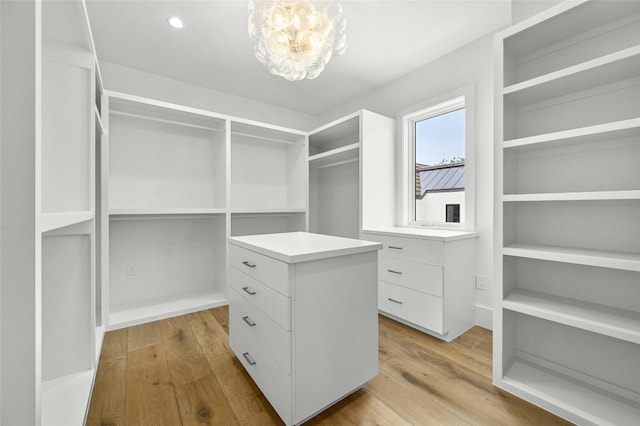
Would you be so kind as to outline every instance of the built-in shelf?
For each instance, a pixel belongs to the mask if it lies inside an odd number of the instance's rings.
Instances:
[[[220,293],[209,293],[211,294],[195,295],[189,296],[174,300],[169,300],[124,310],[115,311],[111,311],[109,315],[109,330],[118,329],[135,325],[167,318],[221,306],[227,304],[227,300],[224,294]]]
[[[520,289],[507,296],[503,303],[503,307],[510,310],[586,330],[635,343],[640,343],[640,313],[582,301],[550,294]]]
[[[640,118],[634,118],[632,119],[624,120],[567,130],[533,136],[514,139],[504,141],[503,147],[507,149],[518,148],[534,148],[539,146],[557,144],[586,143],[597,141],[619,139],[640,136]]]
[[[109,216],[132,216],[155,215],[197,215],[220,214],[224,214],[227,210],[223,208],[181,208],[159,209],[154,208],[150,209],[109,209]]]
[[[503,387],[522,396],[522,391],[529,396],[529,400],[574,421],[587,421],[593,424],[627,425],[636,424],[640,416],[640,404],[624,399],[616,394],[605,390],[598,386],[594,386],[540,366],[517,358],[508,370],[503,379]]]
[[[83,222],[94,219],[94,213],[91,211],[80,211],[78,212],[46,213],[42,214],[40,217],[40,229],[42,233]]]
[[[585,90],[611,83],[640,76],[640,46],[636,46],[614,53],[519,83],[504,88],[503,92],[505,100],[515,105],[531,104],[539,101]]]
[[[80,425],[85,423],[85,415],[87,411],[96,369],[91,369],[85,371],[60,378],[42,384],[42,425]]]
[[[516,243],[505,246],[502,251],[503,255],[576,264],[609,268],[633,271],[640,271],[640,255],[631,253],[606,251],[542,245]]]
[[[266,214],[287,214],[302,213],[306,212],[306,209],[302,207],[296,208],[241,208],[233,208],[229,210],[230,213],[235,215],[238,214],[259,214],[257,215]]]
[[[354,143],[349,145],[348,145],[314,155],[310,156],[308,159],[310,169],[313,169],[323,167],[327,167],[333,165],[342,164],[348,161],[358,161],[360,144],[358,143]]]
[[[603,191],[581,192],[546,193],[512,194],[506,194],[502,197],[504,202],[525,202],[548,201],[585,201],[608,200],[640,200],[640,190],[621,190],[619,191]]]

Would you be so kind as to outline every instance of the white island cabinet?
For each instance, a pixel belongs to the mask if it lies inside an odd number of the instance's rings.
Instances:
[[[378,243],[302,232],[229,237],[229,259],[230,345],[236,355],[284,422],[288,425],[301,423],[358,389],[378,374],[377,263],[377,250],[383,246]]]

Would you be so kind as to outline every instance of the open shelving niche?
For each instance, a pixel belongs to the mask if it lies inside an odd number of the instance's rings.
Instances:
[[[104,245],[102,280],[109,283],[105,298],[108,302],[108,328],[113,329],[226,304],[226,282],[227,236],[306,230],[307,195],[306,133],[159,101],[106,91],[108,119],[104,120],[108,129],[108,142],[101,151],[103,207],[109,217],[102,220],[107,241]]]
[[[395,167],[394,154],[395,121],[387,117],[365,110],[361,110],[324,125],[310,132],[308,145],[309,191],[309,231],[314,232],[357,239],[363,227],[394,226],[395,187]]]
[[[496,124],[496,165],[503,173],[496,178],[496,213],[497,217],[496,278],[503,286],[496,294],[494,321],[494,383],[573,422],[600,424],[632,424],[640,417],[640,370],[636,369],[640,345],[640,209],[640,85],[640,3],[583,1],[563,3],[496,36],[496,50],[502,61],[497,67]]]
[[[227,119],[208,112],[114,92],[106,91],[108,140],[102,151],[102,190],[104,194],[103,240],[104,244],[102,280],[109,285],[104,293],[109,329],[119,328],[220,305],[226,301],[224,294],[226,197]]]
[[[42,39],[41,96],[42,126],[39,150],[41,169],[37,190],[41,199],[38,226],[41,237],[41,257],[40,261],[41,281],[41,338],[39,344],[41,368],[41,383],[35,387],[41,391],[39,411],[41,424],[80,424],[84,422],[94,379],[103,333],[98,314],[100,301],[96,286],[95,174],[96,168],[95,158],[97,146],[102,133],[100,112],[95,105],[103,91],[84,2],[43,2],[41,6]]]

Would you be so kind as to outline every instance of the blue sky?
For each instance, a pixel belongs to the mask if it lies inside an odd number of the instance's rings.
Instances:
[[[421,164],[432,165],[439,164],[443,159],[448,160],[454,157],[464,157],[464,109],[460,109],[454,111],[430,118],[416,123],[416,162]]]

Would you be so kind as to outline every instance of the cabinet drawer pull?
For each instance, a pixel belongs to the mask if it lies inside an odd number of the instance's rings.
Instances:
[[[255,295],[256,293],[255,291],[249,290],[251,289],[247,286],[248,287],[242,287],[242,290],[246,292],[247,294],[251,295]]]
[[[403,304],[403,302],[401,301],[396,300],[392,298],[388,298],[388,300],[394,303],[399,304]]]
[[[256,361],[250,356],[248,352],[246,352],[242,354],[242,355],[245,359],[251,366],[256,365]]]
[[[398,246],[388,246],[389,249],[398,250],[403,250],[403,248]]]
[[[256,324],[249,316],[245,316],[241,319],[243,319],[245,323],[249,325],[251,327],[255,326]]]
[[[402,272],[389,269],[388,268],[388,272],[395,274],[402,275]]]
[[[255,268],[257,264],[251,263],[248,261],[243,261],[242,264],[246,266],[251,268]]]

